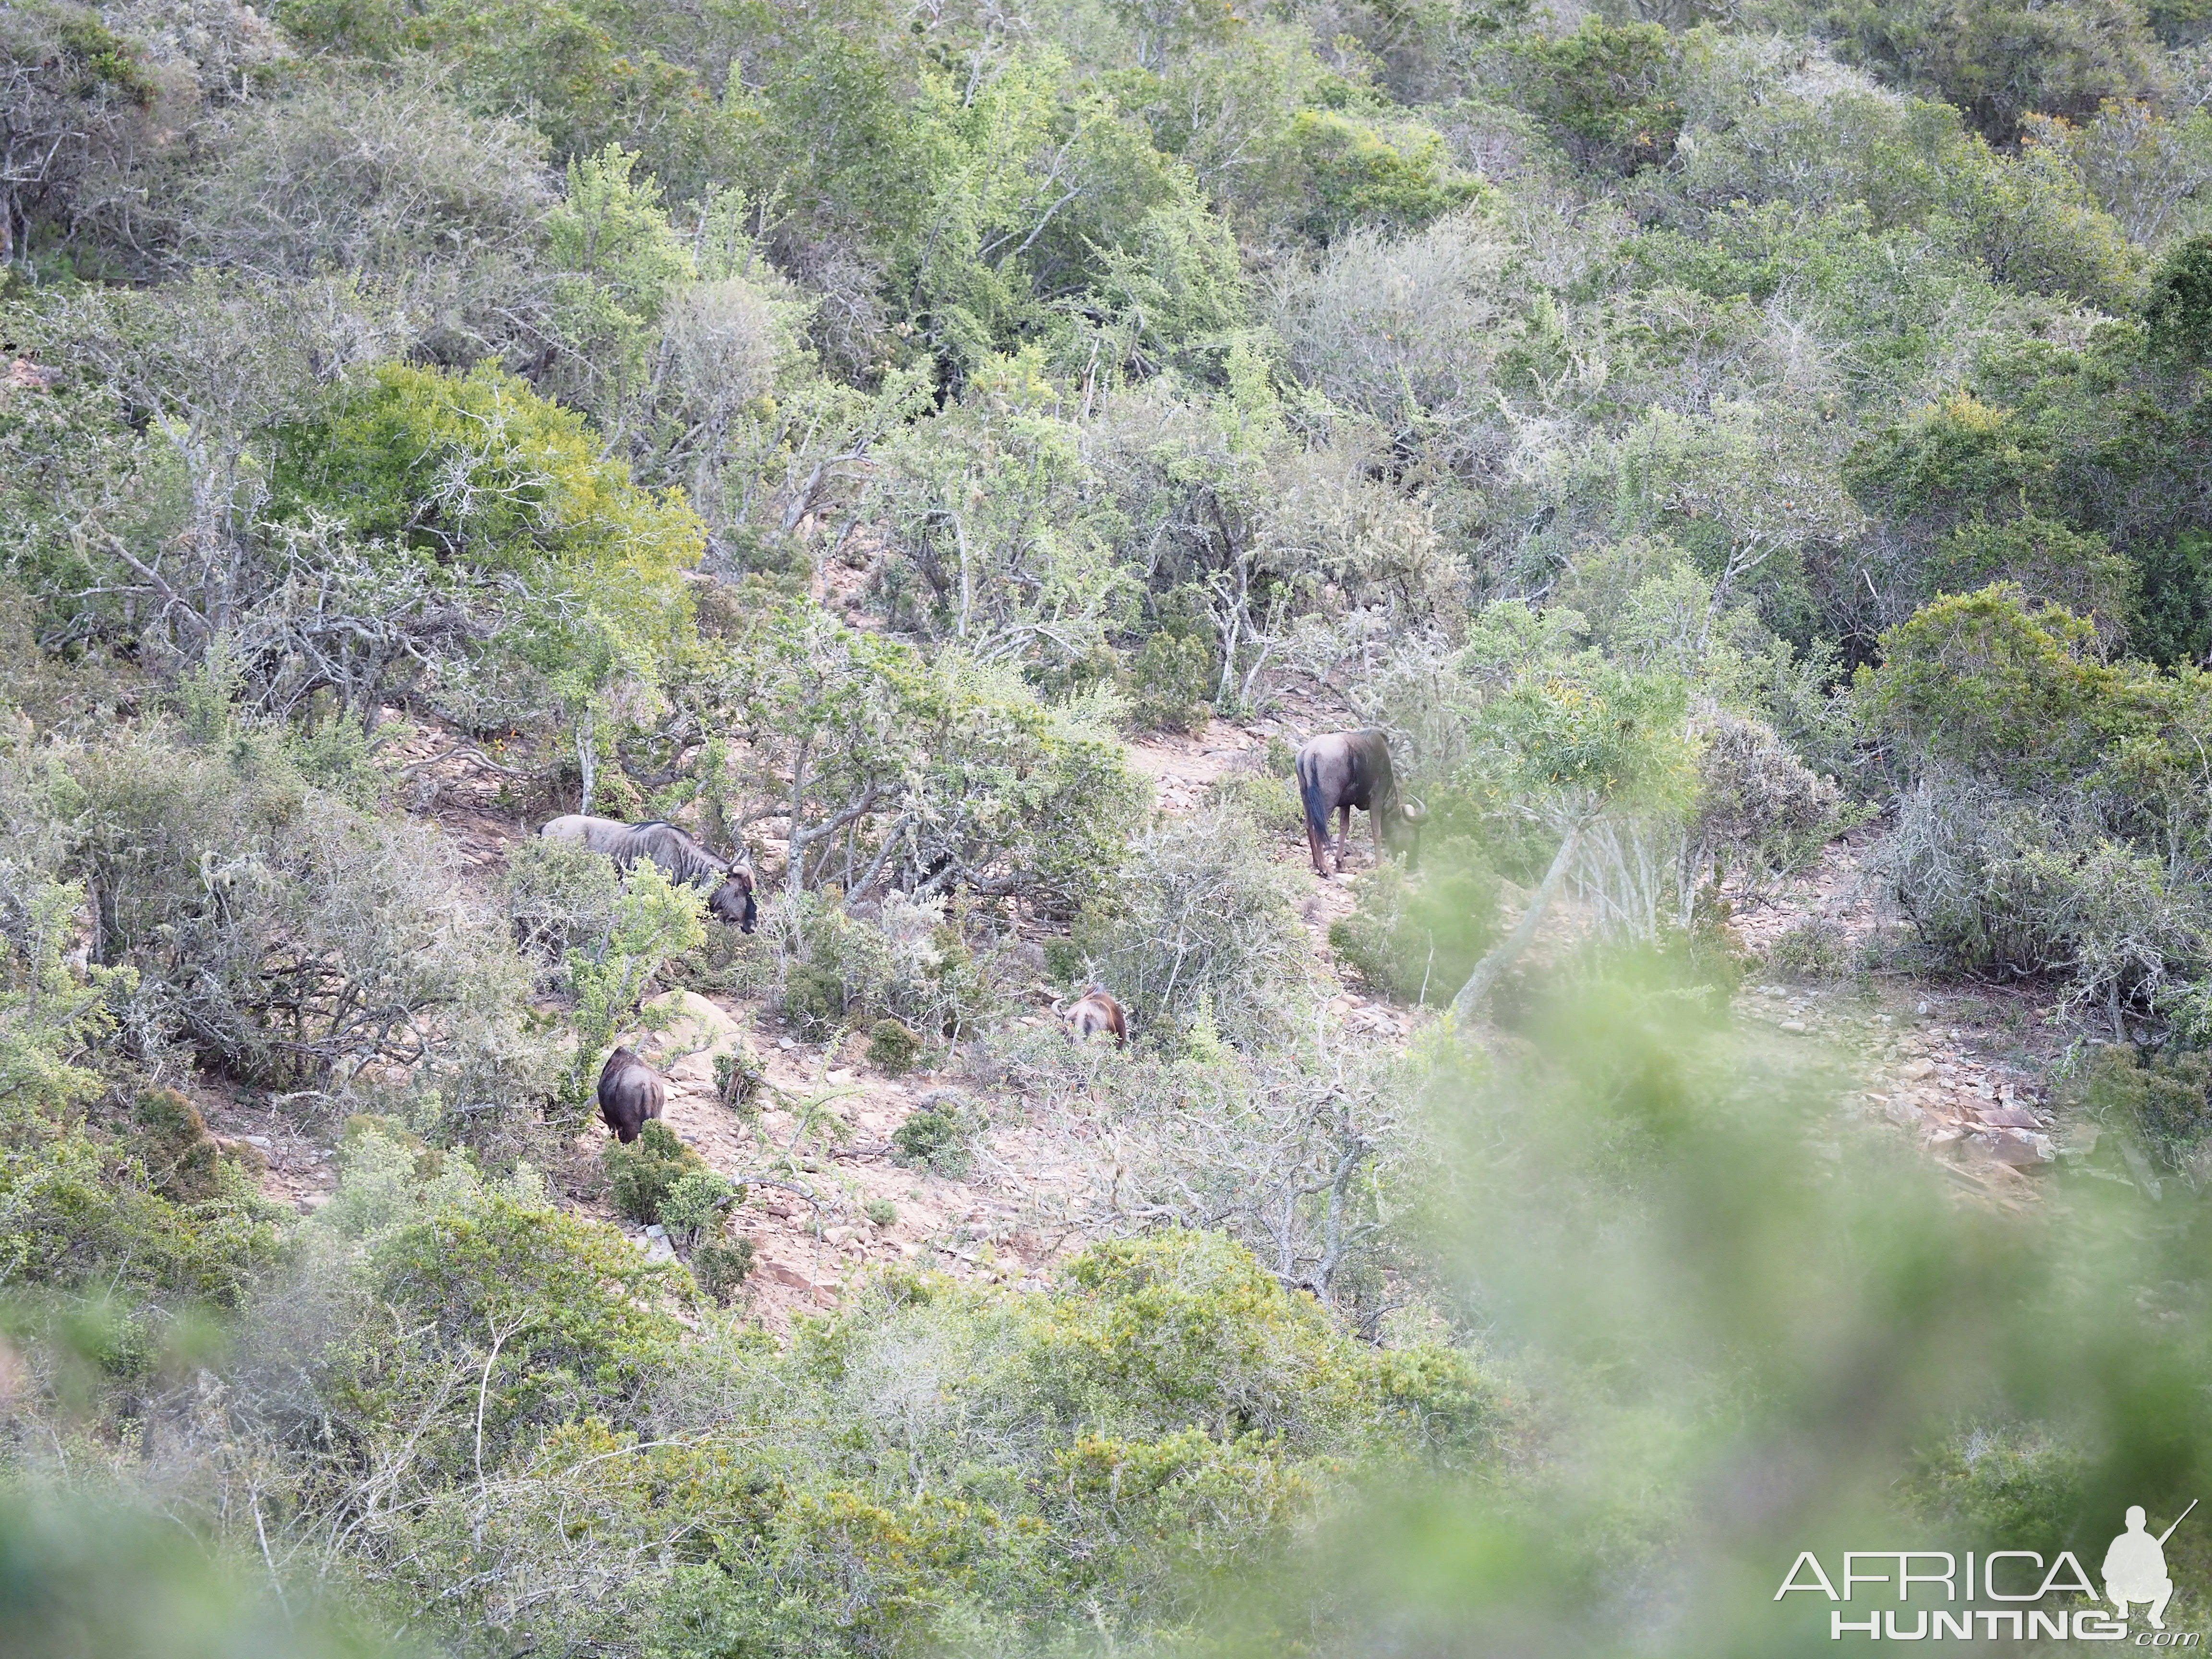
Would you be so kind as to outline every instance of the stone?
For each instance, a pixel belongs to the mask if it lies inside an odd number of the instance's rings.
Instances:
[[[2040,1126],[2033,1113],[2020,1107],[1998,1105],[1978,1107],[1975,1114],[1983,1124],[1994,1127],[2020,1130],[2035,1130]]]
[[[2013,1129],[1998,1129],[1989,1137],[1989,1149],[1991,1156],[1998,1162],[2012,1168],[2027,1170],[2039,1169],[2050,1162],[2052,1157],[2048,1136],[2027,1134]]]
[[[1936,1069],[1934,1062],[1923,1057],[1909,1061],[1899,1069],[1899,1075],[1909,1081],[1916,1081],[1931,1077]]]

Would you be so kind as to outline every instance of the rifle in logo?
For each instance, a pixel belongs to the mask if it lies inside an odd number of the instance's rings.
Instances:
[[[2131,1602],[2147,1606],[2148,1625],[2155,1631],[2164,1630],[2162,1614],[2174,1590],[2164,1561],[2163,1546],[2200,1500],[2194,1499],[2164,1532],[2154,1538],[2147,1531],[2146,1511],[2140,1506],[2131,1506],[2125,1511],[2126,1531],[2112,1540],[2101,1566],[2108,1601],[2114,1606],[2121,1620],[2128,1619]]]

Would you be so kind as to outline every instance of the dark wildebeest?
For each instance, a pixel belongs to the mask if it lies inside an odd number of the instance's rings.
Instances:
[[[1102,988],[1093,986],[1066,1011],[1062,1018],[1073,1040],[1085,1042],[1103,1032],[1110,1032],[1118,1046],[1127,1046],[1127,1024],[1125,1012],[1117,1000]]]
[[[570,814],[551,819],[540,829],[540,837],[575,842],[611,858],[619,869],[627,870],[642,859],[655,864],[670,879],[710,890],[708,906],[718,919],[752,933],[757,913],[754,893],[754,874],[748,861],[731,862],[712,854],[681,829],[661,820],[633,824],[580,814]]]
[[[619,1141],[627,1144],[636,1139],[646,1121],[660,1117],[666,1095],[662,1078],[627,1046],[617,1048],[607,1060],[598,1081],[597,1097],[603,1117]]]
[[[1386,734],[1376,728],[1364,728],[1352,732],[1320,734],[1310,738],[1297,753],[1295,767],[1314,868],[1324,878],[1331,873],[1325,859],[1332,811],[1342,814],[1334,853],[1340,869],[1346,853],[1352,811],[1355,807],[1368,811],[1379,861],[1385,846],[1407,848],[1410,862],[1418,851],[1418,827],[1426,813],[1420,801],[1401,794],[1395,781]]]

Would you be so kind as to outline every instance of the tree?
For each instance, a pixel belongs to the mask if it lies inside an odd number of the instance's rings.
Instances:
[[[1672,675],[1626,673],[1594,655],[1518,663],[1492,654],[1488,666],[1504,675],[1499,689],[1480,704],[1476,729],[1477,764],[1498,782],[1519,811],[1538,817],[1558,834],[1557,850],[1512,930],[1477,965],[1451,1001],[1453,1018],[1463,1024],[1476,1017],[1491,991],[1532,940],[1549,907],[1571,872],[1584,838],[1607,815],[1686,800],[1692,787],[1693,749],[1686,725],[1686,687]],[[1504,644],[1516,631],[1509,623],[1488,630],[1488,638]],[[1480,635],[1469,657],[1481,668],[1486,641]]]

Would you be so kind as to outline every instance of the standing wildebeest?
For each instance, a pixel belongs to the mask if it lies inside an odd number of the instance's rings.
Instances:
[[[620,1142],[635,1141],[646,1120],[660,1118],[666,1095],[662,1078],[627,1046],[617,1048],[607,1060],[598,1081],[597,1097],[604,1118]]]
[[[1102,988],[1092,985],[1062,1016],[1072,1037],[1079,1042],[1087,1042],[1103,1032],[1110,1032],[1118,1046],[1127,1046],[1127,1022],[1124,1010],[1118,1001]]]
[[[757,917],[753,873],[748,862],[731,863],[708,851],[684,830],[662,820],[634,824],[580,814],[570,814],[551,819],[540,829],[540,837],[577,842],[613,860],[617,867],[626,871],[641,860],[651,860],[672,880],[710,889],[709,907],[717,918],[752,933]]]
[[[1295,766],[1314,868],[1325,878],[1331,873],[1325,860],[1331,812],[1341,813],[1334,856],[1340,869],[1346,853],[1352,811],[1356,807],[1368,811],[1379,861],[1387,839],[1393,850],[1403,844],[1411,856],[1418,851],[1418,827],[1426,812],[1419,800],[1401,795],[1395,778],[1386,734],[1376,728],[1364,728],[1352,732],[1321,734],[1310,738],[1297,753]]]

